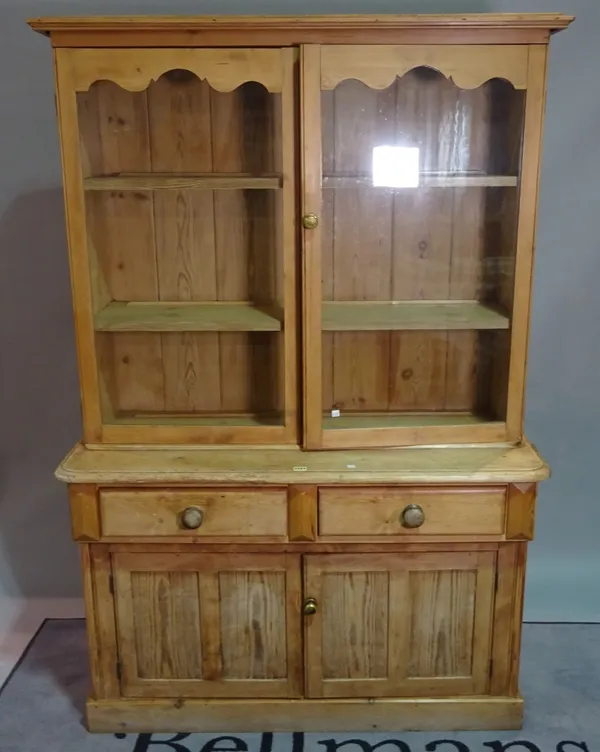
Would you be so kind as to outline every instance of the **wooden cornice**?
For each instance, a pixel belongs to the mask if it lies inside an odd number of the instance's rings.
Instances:
[[[571,23],[573,17],[560,14],[505,14],[407,15],[249,16],[110,16],[84,17],[47,17],[27,21],[34,30],[50,36],[54,46],[157,46],[234,45],[248,44],[277,46],[306,43],[408,43],[539,43],[547,42],[550,34],[565,28]]]

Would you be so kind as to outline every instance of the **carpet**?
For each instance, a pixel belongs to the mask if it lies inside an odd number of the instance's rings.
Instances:
[[[229,734],[226,728],[219,734],[88,734],[82,724],[83,707],[88,690],[86,641],[83,620],[48,620],[35,637],[23,659],[0,693],[0,752],[338,752],[370,752],[375,748],[384,752],[501,752],[509,748],[520,752],[600,752],[600,624],[528,624],[524,626],[521,689],[526,699],[526,717],[523,731],[507,732],[416,733],[363,733]]]

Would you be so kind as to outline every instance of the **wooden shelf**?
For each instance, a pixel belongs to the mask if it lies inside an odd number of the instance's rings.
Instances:
[[[97,191],[114,190],[169,190],[192,189],[217,190],[240,189],[279,189],[283,183],[280,175],[262,175],[256,176],[240,173],[181,174],[147,173],[121,173],[119,174],[84,178],[84,189]]]
[[[518,176],[491,175],[477,172],[453,173],[433,173],[421,173],[419,187],[516,187],[518,183]],[[376,188],[380,190],[412,190],[405,188],[398,188],[382,186],[373,186],[371,173],[340,173],[333,175],[327,175],[323,177],[323,187],[341,189],[345,188],[366,187]]]
[[[371,413],[350,413],[344,414],[343,410],[341,415],[335,418],[326,413],[323,418],[323,426],[324,430],[341,429],[403,428],[480,425],[486,423],[495,422],[491,419],[471,413],[461,412],[451,412]]]
[[[274,415],[266,415],[241,413],[236,415],[227,414],[219,415],[214,414],[208,415],[199,414],[191,415],[160,413],[138,413],[134,414],[121,414],[110,417],[106,424],[112,425],[177,426],[202,426],[231,427],[240,426],[247,427],[278,426],[283,425],[282,416]]]
[[[323,331],[365,331],[400,330],[500,330],[509,328],[509,317],[476,301],[408,301],[386,302],[375,301],[343,302],[327,302],[323,302],[322,326]]]
[[[114,332],[147,332],[210,331],[231,332],[254,331],[281,331],[282,323],[274,311],[247,303],[226,303],[222,302],[206,303],[184,302],[179,303],[167,302],[113,302],[95,315],[95,331]]]

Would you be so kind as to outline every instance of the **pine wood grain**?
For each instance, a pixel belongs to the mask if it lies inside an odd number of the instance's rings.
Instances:
[[[409,656],[408,675],[414,677],[469,676],[472,670],[474,600],[476,591],[476,571],[454,571],[447,572],[418,572],[411,575],[410,592],[413,607],[418,615],[418,620],[412,621],[412,637],[408,652]],[[447,633],[447,639],[439,639],[443,633]]]
[[[506,410],[509,439],[517,441],[523,434],[524,389],[526,373],[534,250],[537,215],[537,199],[539,187],[543,125],[546,91],[547,48],[532,46],[529,50],[529,60],[523,144],[521,189],[520,193],[514,292],[513,331],[510,347],[510,368],[508,376],[508,402]]]
[[[273,96],[273,122],[274,168],[282,173],[282,189],[276,196],[275,211],[276,219],[275,250],[274,255],[275,299],[284,310],[284,341],[280,351],[278,381],[284,384],[276,406],[284,412],[286,436],[290,443],[298,443],[300,439],[300,419],[299,402],[301,386],[299,348],[299,333],[300,325],[299,314],[298,259],[298,212],[299,206],[297,185],[298,177],[299,121],[297,79],[298,55],[296,50],[281,50],[281,61],[283,72],[282,92],[280,99],[280,118],[277,111],[278,99]]]
[[[122,688],[118,673],[118,665],[120,658],[116,628],[115,604],[111,586],[112,565],[110,553],[106,546],[95,544],[90,544],[88,549],[90,571],[93,582],[93,611],[86,610],[86,618],[94,621],[92,629],[95,630],[95,640],[97,644],[98,656],[97,697],[102,698],[116,698],[122,696]],[[86,608],[91,607],[88,601]]]
[[[73,539],[82,542],[98,541],[100,537],[100,523],[97,502],[97,494],[96,487],[92,485],[69,485],[69,494],[71,525]]]
[[[104,277],[111,299],[118,301],[156,300],[158,296],[154,231],[153,196],[147,192],[112,191],[87,197],[87,203],[91,244],[95,251],[100,272]],[[146,92],[132,94],[107,81],[99,81],[85,96],[83,101],[93,100],[97,120],[89,132],[81,132],[92,173],[151,169],[150,141]],[[99,337],[98,342],[102,375],[111,404],[106,407],[115,414],[128,409],[160,410],[164,408],[164,388],[160,364],[162,353],[160,338],[142,335],[131,337],[126,335],[117,338]],[[92,143],[97,137],[100,144]]]
[[[435,550],[452,551],[461,552],[468,547],[469,551],[497,551],[502,543],[496,539],[488,540],[491,536],[458,536],[450,541],[439,536],[432,536],[427,538],[420,539],[416,542],[405,540],[401,542],[385,541],[365,543],[359,540],[343,543],[338,542],[270,543],[267,550],[271,553],[286,554],[349,554],[432,553],[432,544],[443,544],[443,546],[435,546]],[[217,539],[205,543],[196,541],[191,546],[189,541],[165,538],[159,543],[144,541],[140,539],[122,539],[118,541],[107,541],[111,553],[131,553],[133,543],[137,544],[135,549],[136,553],[169,554],[176,553],[187,554],[191,552],[202,553],[216,553],[232,555],[243,558],[248,554],[260,554],[265,552],[264,545],[258,537],[254,542],[237,543],[231,542],[227,543],[225,539]]]
[[[93,277],[94,263],[90,263],[88,248],[88,234],[85,221],[86,211],[82,185],[84,160],[78,150],[71,147],[79,142],[78,107],[74,92],[73,72],[67,57],[57,50],[53,58],[56,90],[56,105],[59,124],[70,271],[71,275],[81,399],[84,441],[101,441],[102,411],[103,406],[100,397],[100,380],[98,374],[98,355],[93,330],[93,312],[95,308]]]
[[[63,482],[106,485],[165,485],[227,483],[268,484],[307,483],[434,483],[525,483],[542,481],[549,477],[548,466],[532,445],[527,441],[517,446],[484,446],[416,447],[403,449],[361,450],[345,450],[338,452],[307,452],[291,448],[224,448],[172,447],[137,448],[97,447],[89,449],[79,443],[70,451],[56,471],[56,477]]]
[[[142,183],[128,182],[128,176],[114,189],[88,193],[88,225],[95,258],[94,284],[98,331],[135,331],[135,335],[97,336],[102,376],[103,411],[109,424],[102,431],[102,441],[142,441],[149,433],[142,424],[118,425],[126,415],[210,412],[280,413],[286,441],[296,440],[295,409],[294,277],[289,228],[285,247],[274,248],[273,216],[277,205],[273,191],[234,189],[220,199],[213,190],[193,190],[198,173],[215,187],[240,187],[230,175],[271,173],[275,167],[275,137],[265,138],[282,120],[281,95],[271,95],[259,84],[250,82],[231,92],[220,92],[179,67],[151,83],[147,91],[130,93],[111,82],[96,83],[79,97],[84,130],[83,155],[88,177],[144,173]],[[294,189],[292,70],[293,53],[272,50],[263,58],[273,62],[280,77],[286,64],[287,103],[285,132],[286,172],[268,185],[274,188],[285,182],[286,228],[290,219],[291,195]],[[276,256],[286,254],[285,296],[280,295],[273,322],[250,307],[247,315],[238,316],[239,308],[222,305],[215,309],[190,305],[212,301],[275,305]],[[284,305],[291,335],[277,338],[249,337],[237,331],[280,331]],[[207,422],[205,432],[195,431],[194,440],[207,441],[226,440],[223,431]],[[178,432],[177,420],[172,425],[152,426],[152,433],[166,441]],[[201,51],[197,59],[208,69],[231,55],[227,51],[210,56]],[[167,181],[171,191],[139,190],[159,185],[166,173],[181,174],[184,183]],[[247,430],[237,432],[232,422],[228,441],[247,441]],[[181,429],[179,441],[190,441],[191,432]],[[139,334],[145,331],[174,332],[158,336]],[[186,333],[197,331],[216,332],[202,337]],[[90,57],[99,65],[104,58],[100,52]],[[289,411],[284,415],[284,389]],[[222,338],[216,331],[235,332]],[[285,140],[279,139],[278,148],[283,152]],[[257,433],[265,421],[257,420]]]
[[[508,495],[506,525],[506,535],[507,539],[518,540],[532,540],[534,536],[535,510],[537,490],[535,484],[510,484],[508,491]]]
[[[334,89],[342,80],[353,79],[363,82],[373,89],[384,89],[391,86],[395,79],[418,66],[426,66],[440,72],[461,88],[472,89],[480,86],[489,79],[498,77],[510,81],[516,89],[525,89],[527,78],[527,49],[522,46],[500,46],[496,47],[472,45],[464,46],[429,45],[425,46],[399,45],[358,46],[338,44],[324,46],[322,51],[321,82],[323,89]]]
[[[473,90],[462,90],[433,71],[421,68],[409,72],[383,92],[372,91],[353,81],[342,81],[333,92],[324,92],[323,151],[325,220],[331,225],[324,231],[324,329],[391,330],[389,357],[381,337],[371,339],[369,354],[357,367],[345,362],[357,352],[367,353],[367,338],[354,347],[354,336],[325,335],[323,344],[330,363],[323,361],[323,395],[327,412],[332,408],[355,412],[362,410],[400,410],[467,411],[488,420],[504,420],[503,396],[506,392],[505,338],[479,336],[474,331],[484,324],[469,316],[464,319],[464,334],[447,333],[455,326],[434,316],[424,323],[416,312],[436,310],[434,301],[472,301],[468,310],[479,311],[489,297],[493,304],[489,327],[508,328],[510,315],[511,201],[501,187],[516,184],[520,94],[507,81],[493,80]],[[360,206],[353,207],[354,222],[336,222],[339,208],[361,189],[368,192],[368,182],[359,177],[370,174],[368,141],[378,126],[368,120],[371,109],[383,119],[387,110],[376,98],[384,96],[395,109],[395,116],[385,118],[387,129],[392,121],[396,142],[420,148],[422,174],[483,174],[510,171],[510,182],[489,183],[471,183],[449,182],[456,190],[440,192],[424,186],[410,191],[374,191],[373,200],[385,201],[393,193],[392,262],[392,290],[382,295],[392,300],[430,300],[432,308],[417,309],[407,328],[436,329],[436,334],[409,336],[398,333],[406,326],[397,311],[414,309],[376,306],[376,297],[386,290],[387,282],[382,281],[366,309],[362,289],[381,266],[381,258],[358,271],[352,269],[352,243],[339,251],[345,263],[340,274],[354,285],[342,296],[356,304],[337,302],[335,257],[338,228],[362,227]],[[327,418],[323,446],[377,445],[378,439],[360,435],[358,423],[355,435],[329,435],[330,430],[343,425]],[[353,108],[356,128],[343,108],[344,91],[354,89],[366,99]],[[337,153],[344,153],[338,122],[351,123],[345,139],[350,155],[347,165],[336,161]],[[358,240],[359,257],[367,259],[368,242],[374,243],[381,222],[368,225],[371,241]],[[337,351],[344,359],[340,398],[336,393],[335,364]],[[395,443],[390,432],[389,443],[409,444],[421,439],[398,431]],[[468,151],[461,147],[464,132],[470,132]],[[377,397],[362,394],[366,389],[377,390]],[[366,48],[354,48],[358,61]],[[390,372],[388,384],[378,370]],[[446,440],[447,433],[428,440]],[[376,67],[372,57],[364,65]],[[507,430],[495,434],[501,441]],[[374,136],[374,144],[387,141]],[[377,215],[369,211],[369,222]]]
[[[159,330],[166,330],[164,314],[172,321],[182,316],[189,317],[191,309],[164,305],[164,301],[216,301],[216,245],[212,191],[179,190],[153,193],[157,256],[158,299],[163,302],[154,308],[145,306],[131,312],[139,315],[138,324],[145,326],[152,317]],[[210,85],[193,76],[168,74],[152,84],[148,90],[148,113],[152,137],[152,170],[160,172],[209,172],[212,168],[210,113]],[[221,404],[218,335],[209,333],[201,338],[184,333],[161,337],[163,352],[162,370],[165,384],[165,409],[186,413],[198,410],[219,410]],[[211,309],[193,307],[193,312],[202,311],[210,321]]]
[[[322,676],[324,680],[367,679],[387,678],[388,652],[388,575],[384,572],[357,571],[348,573],[325,573],[321,584]],[[349,630],[346,625],[353,625]]]
[[[332,274],[333,299],[337,301],[374,300],[388,300],[391,269],[391,196],[359,186],[348,190],[335,192],[333,217],[333,257]],[[346,81],[334,91],[333,136],[333,165],[335,171],[367,170],[371,165],[373,145],[389,142],[393,133],[394,91],[373,92],[357,81]],[[326,411],[336,408],[341,410],[380,409],[387,406],[387,384],[389,368],[389,333],[365,334],[334,335],[332,344],[333,404],[323,404]]]
[[[317,517],[318,513],[317,498],[317,486],[291,485],[288,489],[288,536],[290,541],[314,541],[317,536]]]
[[[86,632],[92,697],[97,699],[105,696],[101,666],[101,652],[104,647],[100,644],[96,616],[94,577],[90,554],[90,547],[83,543],[80,547],[80,560],[82,572],[83,591],[86,619]]]
[[[53,18],[31,19],[29,24],[37,30],[50,35],[53,46],[82,47],[190,47],[197,46],[220,47],[274,46],[315,43],[400,44],[547,44],[551,33],[567,27],[574,17],[557,14],[477,14],[443,15],[423,15],[345,16],[259,17],[255,16],[213,17],[137,17]]]
[[[175,50],[160,48],[150,50],[125,48],[117,50],[77,49],[65,51],[73,72],[73,84],[75,91],[87,91],[96,80],[107,80],[115,82],[122,89],[135,92],[144,90],[166,72],[183,69],[192,72],[200,79],[207,80],[212,89],[222,92],[230,92],[248,81],[259,81],[268,91],[281,92],[282,75],[278,50],[260,49],[223,50],[213,49],[190,49]]]
[[[439,552],[416,555],[356,554],[317,556],[307,556],[305,560],[306,595],[317,599],[316,615],[305,617],[306,666],[309,697],[398,696],[482,694],[487,692],[491,646],[493,590],[495,553],[459,552]],[[395,606],[399,601],[405,605],[401,615]],[[392,625],[390,613],[399,619]]]
[[[135,621],[135,644],[133,653],[137,660],[137,667],[129,677],[129,650],[124,651],[125,684],[124,695],[130,694],[129,683],[137,679],[202,679],[202,648],[199,629],[200,611],[197,593],[197,582],[194,573],[166,572],[132,572],[130,584],[131,590],[129,604],[133,613],[125,614],[125,603],[119,610],[119,618],[124,626]],[[129,596],[120,579],[117,583],[120,598]]]
[[[263,680],[284,679],[287,673],[286,658],[286,632],[280,628],[286,621],[285,572],[221,572],[219,576],[219,590],[221,601],[221,649],[223,664],[223,679],[256,679]]]
[[[323,307],[323,331],[401,330],[438,331],[452,330],[509,329],[509,320],[506,315],[475,301],[451,301],[437,302],[421,300],[415,301],[395,301],[387,302],[356,301],[350,302],[324,302]]]
[[[491,675],[490,690],[493,694],[503,694],[509,696],[518,696],[518,683],[525,572],[527,546],[525,542],[505,543],[498,550],[498,582],[494,616],[493,662]]]
[[[215,28],[223,31],[229,28],[245,27],[251,30],[265,28],[285,29],[286,27],[327,29],[333,26],[340,29],[368,29],[373,26],[387,26],[394,29],[428,27],[461,28],[466,27],[482,29],[500,26],[523,28],[544,28],[557,30],[566,27],[575,19],[571,16],[557,13],[465,13],[459,14],[359,14],[307,15],[298,17],[278,16],[235,15],[231,16],[167,15],[70,16],[33,18],[28,20],[29,26],[42,33],[50,33],[59,29],[87,30],[100,29],[115,32],[120,29],[147,28],[158,30],[170,28],[178,28],[192,32],[195,27],[199,29]]]
[[[155,491],[128,491],[104,490],[100,492],[100,506],[103,535],[112,537],[119,536],[153,537],[170,536],[199,537],[230,536],[234,538],[259,536],[270,537],[275,540],[284,540],[287,533],[287,515],[285,490],[270,489],[229,491],[204,489],[184,491],[161,490]],[[197,530],[186,529],[181,523],[181,514],[190,506],[203,510],[204,516],[202,524]]]
[[[516,187],[518,183],[518,177],[512,175],[470,174],[466,173],[462,174],[458,172],[436,173],[420,172],[419,179],[419,186],[424,188],[441,187],[463,188],[468,187]],[[353,173],[332,174],[332,169],[327,170],[324,165],[323,187],[328,188],[334,188],[339,189],[370,185],[377,190],[382,191],[392,190],[397,196],[403,189],[373,186],[372,174],[359,172]],[[324,98],[327,92],[323,92]]]
[[[95,177],[89,177],[84,180],[84,189],[100,191],[113,190],[171,190],[192,189],[201,190],[278,189],[281,185],[281,178],[277,176],[256,176],[240,174],[222,175],[209,174],[177,175],[170,173],[162,175],[155,172],[151,174],[125,174]]]
[[[115,332],[120,331],[153,331],[157,332],[200,331],[218,332],[223,331],[281,331],[282,324],[273,311],[246,303],[172,303],[168,302],[148,303],[112,303],[95,315],[95,327],[97,331]]]
[[[157,554],[130,553],[114,555],[118,640],[123,662],[123,694],[130,697],[224,697],[231,696],[291,697],[298,693],[300,647],[296,638],[299,603],[299,558],[282,553],[231,557],[225,554]]]
[[[503,535],[506,509],[506,489],[501,487],[495,488],[470,488],[462,490],[440,489],[347,488],[327,488],[319,490],[319,536],[359,536],[363,538],[371,536],[472,535]],[[403,526],[402,512],[410,504],[417,504],[424,510],[425,522],[420,528],[413,529]]]
[[[331,361],[323,359],[323,352],[328,346],[323,342],[321,328],[322,272],[321,247],[322,237],[328,237],[323,233],[321,221],[315,229],[303,229],[301,236],[302,274],[303,423],[303,444],[306,449],[318,449],[322,444],[322,410],[327,408],[322,390],[324,383],[331,383],[323,378],[324,370]],[[300,52],[300,158],[302,179],[300,201],[302,215],[315,214],[318,218],[323,210],[322,191],[322,173],[320,61],[321,49],[320,45],[304,45]]]
[[[170,699],[138,700],[89,700],[86,709],[88,730],[99,732],[156,732],[157,727],[165,732],[176,729],[180,732],[222,732],[224,727],[233,732],[263,732],[265,727],[264,715],[268,714],[270,731],[279,732],[305,731],[310,732],[364,732],[366,714],[372,731],[436,731],[441,728],[450,731],[520,729],[523,721],[523,699],[503,697],[473,697],[443,698],[410,699],[394,698],[327,700],[322,699],[278,700],[188,700],[184,703]]]

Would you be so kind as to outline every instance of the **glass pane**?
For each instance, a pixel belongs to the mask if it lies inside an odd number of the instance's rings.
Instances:
[[[99,81],[77,97],[93,290],[102,376],[112,382],[105,416],[144,418],[162,413],[176,421],[187,414],[219,426],[224,415],[229,423],[281,419],[280,331],[284,329],[283,300],[281,180],[281,97],[251,81],[230,92],[220,93],[188,71],[177,70],[166,73],[142,92],[130,92],[109,81]]]
[[[523,124],[524,94],[505,81],[493,80],[474,90],[462,90],[436,71],[420,67],[399,78],[388,89],[375,90],[356,80],[345,80],[332,91],[322,91],[323,143],[323,400],[325,428],[466,423],[505,419],[510,323],[512,315],[520,159]]]
[[[124,333],[100,333],[96,335],[100,358],[104,419],[105,423],[150,424],[155,422],[226,426],[283,425],[282,333],[264,332],[241,333],[191,332],[148,333],[128,332]]]

